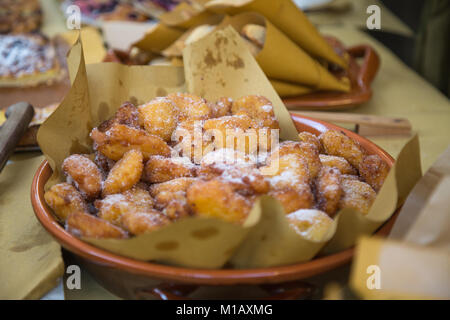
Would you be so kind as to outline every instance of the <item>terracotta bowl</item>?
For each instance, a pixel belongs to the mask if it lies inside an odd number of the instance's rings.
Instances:
[[[229,289],[247,286],[262,288],[264,292],[269,294],[270,298],[298,298],[311,292],[310,287],[299,281],[331,270],[350,262],[354,253],[353,247],[335,254],[317,257],[307,262],[284,266],[268,268],[237,270],[231,269],[208,270],[183,268],[135,260],[118,255],[96,247],[80,240],[66,231],[56,220],[44,200],[44,186],[53,171],[45,160],[37,171],[32,182],[31,193],[32,206],[38,219],[51,235],[66,249],[75,254],[78,261],[104,287],[120,297],[131,299],[142,298],[151,298],[174,299],[185,298],[200,286],[205,292],[211,292],[215,289],[227,287]],[[350,131],[331,124],[309,118],[292,115],[294,121],[298,131],[307,131],[317,135],[329,129],[341,130],[357,141],[371,154],[377,154],[391,167],[394,162],[393,158],[373,143],[362,137]],[[375,233],[380,236],[386,236],[391,229],[397,214],[396,213]],[[232,298],[238,297],[233,293]],[[211,297],[212,293],[206,295]]]

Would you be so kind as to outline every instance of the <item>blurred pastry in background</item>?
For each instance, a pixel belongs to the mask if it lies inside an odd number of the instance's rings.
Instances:
[[[54,42],[43,35],[37,34],[24,34],[22,35],[0,35],[0,71],[0,87],[26,87],[33,86],[44,83],[49,85],[62,79],[67,74],[59,56]]]
[[[42,13],[39,0],[0,0],[0,34],[21,33],[26,33],[38,30],[42,21]]]

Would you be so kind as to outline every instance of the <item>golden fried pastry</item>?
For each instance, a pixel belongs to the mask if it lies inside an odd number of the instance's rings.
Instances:
[[[196,164],[200,163],[203,156],[205,154],[214,147],[210,148],[207,146],[212,143],[207,141],[203,138],[203,132],[204,120],[187,120],[178,124],[172,135],[172,141],[178,143],[174,148],[178,153],[181,156],[189,158]]]
[[[187,198],[188,204],[193,213],[198,216],[218,218],[228,222],[237,223],[241,223],[244,221],[251,209],[253,204],[253,199],[248,197],[243,196],[235,192],[233,185],[225,180],[218,178],[207,181],[201,180],[197,181],[190,186],[187,191]]]
[[[166,97],[173,102],[176,107],[180,110],[180,121],[191,120],[197,120],[208,119],[211,115],[211,110],[206,101],[206,100],[195,95],[187,93],[172,93]]]
[[[329,231],[332,225],[333,221],[328,215],[321,211],[312,209],[302,209],[291,213],[286,216],[288,220],[290,225],[296,232],[309,240],[314,241],[322,241],[325,237]]]
[[[131,233],[136,235],[145,233],[153,231],[158,229],[170,223],[170,220],[164,215],[160,212],[156,210],[151,210],[146,212],[138,211],[127,211],[123,213],[122,218],[122,224],[125,229]]]
[[[280,156],[291,154],[298,154],[306,161],[311,178],[315,178],[319,172],[322,166],[319,156],[319,153],[316,147],[308,143],[304,143],[291,141],[285,141],[281,143],[280,142],[278,151]]]
[[[210,103],[211,115],[212,118],[216,118],[230,115],[233,102],[234,101],[230,98],[224,97],[220,97],[215,103],[211,104]]]
[[[96,164],[87,157],[82,155],[77,154],[73,154],[68,157],[64,160],[62,165],[62,169],[64,173],[67,177],[68,181],[74,184],[80,191],[85,198],[89,200],[96,199],[94,198],[98,197],[101,191],[102,179],[102,174]]]
[[[336,211],[338,207],[342,192],[341,185],[341,176],[340,171],[334,168],[327,167],[323,167],[320,172],[315,181],[316,191],[317,207],[332,217]]]
[[[305,209],[312,208],[314,203],[314,199],[310,189],[308,185],[303,184],[295,187],[288,187],[278,188],[274,187],[270,190],[268,194],[276,199],[280,202],[284,209],[285,213],[290,213],[297,210],[301,209]]]
[[[368,155],[370,156],[365,156],[359,166],[359,172],[364,181],[368,183],[374,190],[378,192],[383,184],[389,172],[389,169],[385,162],[377,155]]]
[[[109,173],[104,183],[103,188],[103,195],[106,195],[124,192],[124,191],[128,190],[138,183],[141,177],[143,170],[143,156],[141,151],[132,149],[124,154],[124,155],[113,167]]]
[[[135,105],[130,102],[124,102],[119,108],[116,112],[114,118],[114,122],[125,125],[135,128],[140,129],[139,113],[138,109]]]
[[[97,150],[109,158],[115,161],[120,160],[126,152],[132,149],[139,149],[142,153],[145,159],[152,155],[157,155],[170,156],[170,149],[166,142],[156,135],[149,134],[143,130],[132,128],[128,126],[120,124],[114,124],[105,131],[101,131],[100,128],[94,128],[91,133],[91,137],[95,143]]]
[[[190,216],[190,209],[185,195],[183,199],[174,199],[168,203],[168,205],[164,208],[163,213],[166,217],[167,217],[172,221],[177,220],[184,217]]]
[[[315,135],[311,133],[304,131],[298,134],[298,135],[301,142],[308,143],[315,146],[320,153],[323,149],[320,141],[318,137]]]
[[[261,173],[272,179],[273,183],[279,186],[290,186],[299,183],[308,184],[310,181],[310,174],[308,164],[304,158],[298,154],[288,154],[280,155],[275,152],[268,159],[269,164],[260,168]]]
[[[233,184],[237,191],[243,194],[267,193],[269,189],[269,184],[256,167],[256,161],[254,158],[236,150],[225,148],[227,149],[221,149],[208,153],[203,157],[198,174],[202,179],[207,180],[212,179],[219,176]]]
[[[223,117],[206,120],[203,127],[207,141],[213,141],[215,149],[225,148],[229,148],[241,151],[247,153],[254,153],[257,151],[258,143],[258,132],[256,131],[257,127],[251,118],[244,114],[243,115],[225,116]]]
[[[144,172],[143,180],[150,183],[158,183],[165,182],[171,180],[175,178],[184,177],[191,177],[195,176],[196,170],[196,166],[191,162],[189,158],[185,157],[181,157],[167,158],[160,156],[151,156],[145,165]]]
[[[353,175],[357,174],[357,172],[355,168],[351,166],[349,162],[345,159],[342,157],[320,154],[319,156],[321,162],[323,166],[337,168],[343,174]]]
[[[70,184],[66,183],[61,183],[53,186],[44,194],[44,198],[47,204],[53,210],[55,214],[61,221],[65,221],[69,214],[78,211],[87,211],[87,205],[79,192],[75,187]]]
[[[267,194],[280,201],[292,228],[300,234],[313,241],[321,240],[327,234],[332,222],[331,217],[341,208],[351,208],[367,214],[387,174],[387,165],[377,156],[368,156],[356,141],[337,131],[326,131],[318,137],[308,132],[299,133],[300,142],[290,141],[279,142],[278,125],[271,102],[262,96],[250,95],[234,101],[228,98],[220,98],[214,103],[188,93],[174,93],[166,97],[158,98],[137,107],[128,101],[122,104],[113,117],[103,122],[91,132],[95,152],[89,155],[72,155],[65,160],[62,168],[72,185],[65,183],[53,186],[45,195],[45,200],[59,218],[66,221],[66,229],[79,236],[121,238],[153,231],[179,219],[194,216],[218,218],[231,223],[244,223],[258,195]],[[97,210],[97,216],[90,215],[92,202]]]
[[[350,164],[356,168],[358,168],[361,161],[362,161],[364,154],[359,144],[344,134],[340,132],[332,130],[329,130],[321,134],[319,138],[323,146],[326,153],[330,155],[339,156],[345,158]]]
[[[266,127],[272,129],[279,129],[279,125],[274,113],[272,103],[266,98],[262,96],[254,95],[248,95],[240,98],[234,101],[232,105],[231,111],[233,115],[246,115],[257,122],[258,127]]]
[[[366,183],[357,180],[349,179],[343,179],[341,182],[342,192],[342,196],[339,202],[339,208],[351,208],[357,210],[363,214],[367,214],[376,196],[376,192],[372,188],[371,186]]]
[[[98,217],[120,226],[122,214],[127,211],[150,211],[153,207],[153,200],[149,192],[140,186],[137,185],[122,193],[107,195],[104,199],[95,201],[95,206],[98,210]]]
[[[171,141],[172,133],[176,128],[180,111],[170,99],[162,97],[158,97],[145,104],[138,106],[139,114],[139,119],[140,123],[148,133],[158,136],[166,141]]]
[[[0,35],[0,88],[4,87],[8,88],[15,87],[32,87],[40,84],[45,85],[50,85],[60,81],[65,77],[66,73],[61,60],[57,52],[57,48],[54,42],[43,36],[38,33],[31,33],[27,34],[7,35]],[[0,3],[0,30],[3,23],[1,17],[2,15],[1,8],[3,0]]]
[[[72,213],[67,217],[66,224],[66,229],[71,233],[79,237],[96,238],[127,238],[128,234],[120,228],[102,219],[96,217],[87,213],[81,211],[77,211]]]
[[[184,177],[176,178],[172,180],[165,182],[151,185],[149,189],[150,194],[155,200],[155,205],[158,209],[162,209],[168,205],[172,200],[184,200],[186,196],[185,195],[188,188],[197,178]]]

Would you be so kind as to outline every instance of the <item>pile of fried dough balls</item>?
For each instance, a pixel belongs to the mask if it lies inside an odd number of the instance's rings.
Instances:
[[[263,96],[250,95],[234,100],[222,98],[213,103],[194,95],[185,93],[173,93],[138,106],[125,102],[111,119],[105,121],[91,131],[90,135],[94,143],[94,154],[72,154],[63,161],[62,170],[66,177],[66,182],[53,185],[45,194],[45,200],[68,231],[79,237],[102,238],[125,238],[156,230],[179,219],[192,216],[213,217],[232,223],[240,224],[244,222],[258,196],[267,193],[280,201],[290,224],[295,231],[310,239],[321,239],[332,222],[332,218],[340,208],[353,208],[366,215],[388,172],[388,167],[378,156],[367,154],[357,142],[340,132],[330,130],[318,136],[304,131],[299,134],[300,141],[286,141],[274,143],[269,129],[280,129],[271,102]],[[257,133],[257,157],[248,146],[236,145],[232,148],[217,139],[202,134],[212,129],[221,132],[243,132],[253,128]],[[196,131],[200,132],[200,139],[190,139]]]

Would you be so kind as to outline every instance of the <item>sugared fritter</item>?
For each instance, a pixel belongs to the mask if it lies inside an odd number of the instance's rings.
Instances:
[[[84,197],[89,200],[96,199],[94,198],[98,197],[101,191],[102,179],[102,174],[101,172],[95,163],[85,156],[77,154],[73,154],[65,159],[62,165],[62,169],[67,178],[68,181],[73,183],[80,191]]]
[[[341,182],[342,192],[342,196],[339,202],[339,208],[351,208],[357,210],[363,214],[367,214],[376,196],[376,192],[372,188],[371,186],[366,183],[357,180],[349,179],[343,179]]]
[[[124,154],[122,158],[115,164],[109,173],[103,185],[103,195],[106,195],[123,192],[129,189],[139,182],[143,171],[143,156],[140,150],[132,149]]]
[[[53,186],[44,194],[44,198],[46,202],[54,212],[55,214],[61,221],[65,221],[69,214],[78,211],[87,211],[87,205],[82,197],[80,193],[75,187],[70,184],[66,183],[61,183]]]
[[[102,219],[96,217],[90,214],[80,211],[76,211],[68,215],[66,222],[66,227],[68,231],[80,237],[95,238],[127,238],[128,236],[126,232],[120,228]]]
[[[146,160],[151,155],[157,155],[170,156],[170,149],[166,142],[156,135],[149,134],[143,130],[132,128],[128,126],[120,124],[114,124],[105,131],[102,131],[98,128],[94,128],[91,133],[91,137],[95,143],[97,150],[112,160],[119,161],[126,152],[132,149],[139,149]]]
[[[383,184],[389,172],[389,169],[385,162],[383,162],[381,158],[377,155],[371,155],[369,156],[365,156],[359,166],[359,172],[364,181],[368,183],[374,190],[378,192]]]
[[[327,154],[342,157],[346,159],[350,164],[356,168],[358,168],[360,163],[363,159],[364,154],[359,144],[355,141],[339,131],[329,130],[321,134],[319,138]]]

